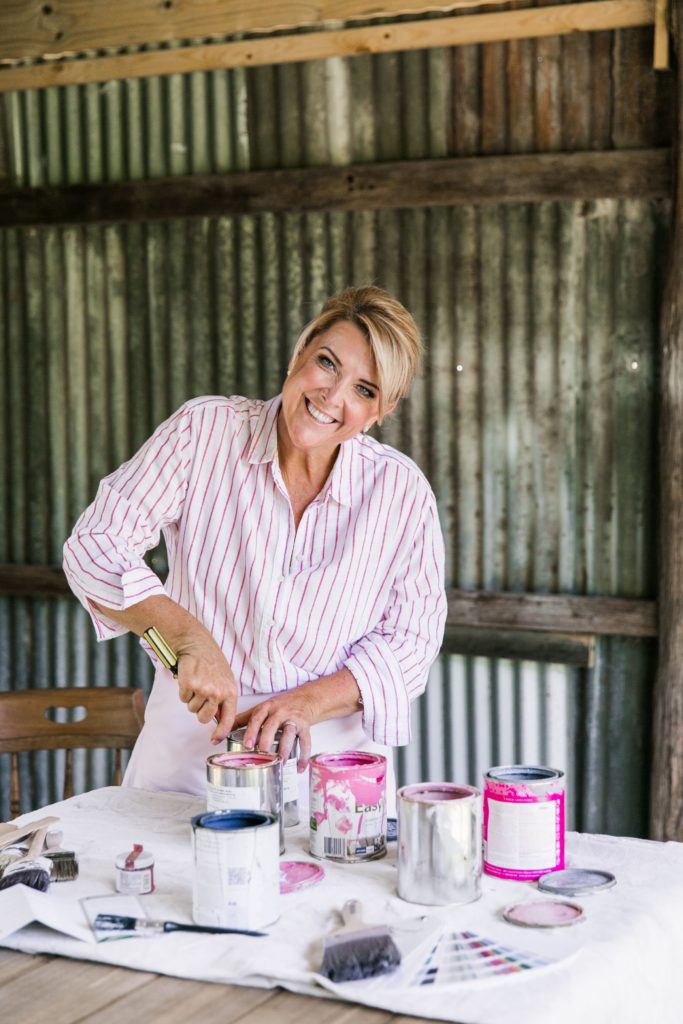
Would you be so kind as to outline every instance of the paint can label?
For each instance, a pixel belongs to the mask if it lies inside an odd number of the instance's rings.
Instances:
[[[547,872],[564,868],[565,798],[563,773],[554,769],[520,766],[493,768],[485,775],[483,832],[484,844],[484,869],[487,874],[499,877],[520,880],[532,880]]]
[[[199,924],[256,929],[272,924],[279,916],[280,895],[279,874],[279,830],[276,816],[265,812],[237,810],[217,813],[208,812],[197,816],[192,820],[194,861],[193,882],[193,920]]]
[[[207,810],[225,810],[239,808],[253,809],[257,810],[261,809],[261,794],[258,787],[246,786],[226,786],[207,782]]]
[[[316,857],[347,862],[375,859],[386,855],[386,759],[380,755],[354,751],[337,754],[318,755],[310,760],[310,853]]]

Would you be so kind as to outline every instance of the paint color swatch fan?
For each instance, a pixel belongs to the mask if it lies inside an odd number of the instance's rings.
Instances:
[[[522,974],[532,969],[550,965],[553,961],[520,951],[470,931],[444,932],[433,946],[408,984],[412,987],[445,985],[468,981],[483,980],[497,976]]]

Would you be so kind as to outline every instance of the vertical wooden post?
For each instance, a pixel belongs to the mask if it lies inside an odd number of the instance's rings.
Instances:
[[[659,552],[659,657],[654,699],[654,742],[651,783],[650,833],[654,839],[683,840],[683,11],[672,9],[677,85],[675,92],[674,181],[671,252],[661,320],[661,352],[659,458],[660,486]]]

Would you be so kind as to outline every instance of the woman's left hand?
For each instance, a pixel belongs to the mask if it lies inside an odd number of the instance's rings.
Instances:
[[[298,735],[299,743],[299,756],[297,766],[298,772],[302,772],[307,768],[311,752],[311,726],[319,720],[315,713],[314,702],[299,689],[284,692],[274,696],[236,716],[233,728],[248,727],[243,740],[245,748],[270,751],[275,742],[276,731],[283,729],[278,750],[284,761],[288,759]]]

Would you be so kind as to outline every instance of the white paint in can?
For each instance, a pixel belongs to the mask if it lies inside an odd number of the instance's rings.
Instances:
[[[279,855],[279,823],[277,815],[263,811],[232,810],[215,813],[205,812],[193,817],[193,919],[197,924],[258,930],[274,923],[280,916]]]

